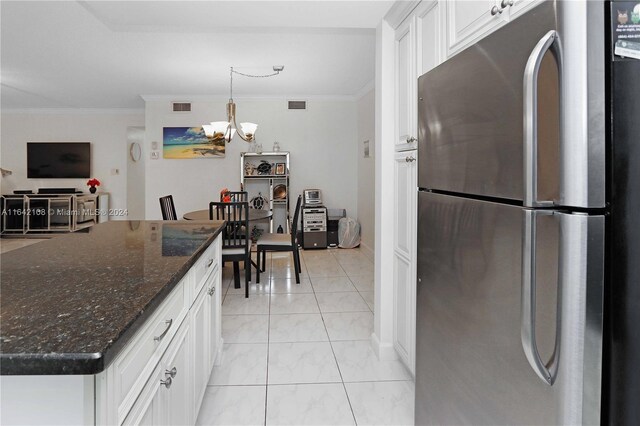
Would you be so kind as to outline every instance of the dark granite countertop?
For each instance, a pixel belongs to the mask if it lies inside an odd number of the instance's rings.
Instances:
[[[150,315],[161,303],[220,232],[224,222],[164,221],[113,221],[93,226],[88,231],[64,235],[3,254],[0,260],[0,375],[81,374],[95,374],[103,370]]]

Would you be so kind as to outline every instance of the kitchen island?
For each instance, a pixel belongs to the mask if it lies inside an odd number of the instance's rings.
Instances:
[[[219,235],[225,222],[114,221],[96,225],[85,232],[65,235],[2,255],[0,314],[0,380],[1,392],[0,421],[4,424],[87,424],[159,423],[168,419],[171,423],[194,424],[213,363],[221,350],[220,313],[221,250]]]

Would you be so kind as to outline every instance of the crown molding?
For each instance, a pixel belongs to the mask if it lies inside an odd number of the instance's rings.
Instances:
[[[1,113],[4,114],[37,114],[60,115],[70,114],[71,115],[125,115],[144,114],[145,112],[144,108],[2,108]]]
[[[387,22],[393,29],[397,29],[400,25],[410,14],[419,4],[422,0],[397,0],[391,7],[384,17]]]
[[[256,95],[246,96],[240,95],[234,95],[234,100],[258,101],[263,100],[306,100],[329,101],[353,101],[357,100],[356,95],[319,95],[290,94],[286,95]],[[146,102],[226,102],[229,100],[229,96],[213,95],[141,95],[141,98]]]

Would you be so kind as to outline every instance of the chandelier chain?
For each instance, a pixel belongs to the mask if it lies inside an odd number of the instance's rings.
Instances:
[[[256,78],[265,78],[275,76],[280,74],[280,71],[276,71],[270,74],[260,75],[256,75],[248,74],[236,71],[232,68],[231,72],[237,74],[247,77]]]

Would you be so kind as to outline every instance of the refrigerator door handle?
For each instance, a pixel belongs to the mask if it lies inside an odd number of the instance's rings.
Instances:
[[[522,246],[522,282],[521,305],[521,341],[527,359],[536,374],[547,384],[551,386],[555,381],[557,349],[554,352],[553,358],[546,366],[540,356],[536,341],[536,220],[538,216],[547,215],[553,215],[555,211],[535,210],[523,209],[524,220]],[[558,311],[557,319],[560,313]],[[558,339],[556,334],[556,343]]]
[[[539,201],[537,191],[537,171],[538,147],[537,116],[538,100],[537,92],[539,71],[543,58],[547,51],[551,50],[555,57],[558,65],[560,82],[562,78],[561,69],[561,55],[557,31],[551,30],[541,38],[532,51],[528,59],[525,69],[523,82],[524,96],[523,108],[524,150],[523,180],[524,184],[524,207],[539,207],[552,206],[554,201]]]

